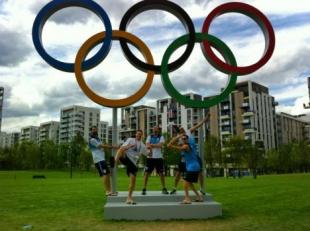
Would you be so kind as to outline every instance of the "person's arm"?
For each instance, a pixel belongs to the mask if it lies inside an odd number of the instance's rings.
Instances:
[[[100,147],[103,148],[120,149],[119,148],[121,147],[119,145],[105,144],[101,144]]]
[[[146,146],[147,149],[151,149],[152,147],[150,141],[150,136],[148,136],[146,140],[146,144],[145,142]]]
[[[175,142],[179,140],[179,139],[183,134],[180,134],[176,136],[171,139],[170,141],[167,145],[168,148],[169,146],[169,148],[173,146],[176,147],[180,147],[173,144],[177,143]]]
[[[163,145],[165,141],[162,135],[160,138],[160,140],[158,144],[151,144],[151,147],[154,148],[162,148]]]
[[[192,133],[197,129],[203,125],[208,119],[208,114],[204,119],[197,124],[191,128],[189,129],[190,133]]]
[[[135,142],[132,142],[132,138],[129,138],[125,141],[127,142],[124,142],[121,146],[121,148],[125,151],[129,150],[128,149],[133,147],[137,145],[136,144]]]
[[[115,163],[117,164],[120,158],[124,155],[125,151],[126,150],[122,147],[118,149],[116,154],[115,157]]]
[[[125,143],[124,141],[124,145],[123,143],[119,149],[118,149],[116,154],[115,157],[115,163],[118,163],[119,159],[123,156],[124,156],[125,152],[130,148],[136,145],[132,143],[130,139],[127,139]]]
[[[176,149],[180,151],[189,151],[189,145],[188,144],[184,144],[180,146],[172,144],[173,145],[169,145],[168,147]]]

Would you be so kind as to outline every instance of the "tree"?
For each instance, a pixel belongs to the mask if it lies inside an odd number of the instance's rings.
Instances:
[[[91,166],[93,162],[92,154],[91,154],[90,150],[86,147],[85,146],[83,150],[82,148],[79,158],[79,163],[80,161],[79,165],[82,171],[83,170],[90,171]],[[107,160],[107,157],[106,158]]]
[[[238,168],[239,170],[242,164],[242,156],[243,153],[246,149],[246,144],[245,140],[240,137],[236,136],[232,136],[224,145],[224,153],[226,156],[226,163],[231,163],[233,167],[234,168]]]
[[[213,170],[214,164],[218,164],[221,167],[223,163],[223,158],[221,150],[221,146],[220,141],[217,137],[213,136],[210,136],[206,139],[204,147],[205,149],[205,160],[207,164],[211,174],[212,177],[213,173]]]
[[[272,172],[276,172],[279,173],[280,166],[279,165],[279,154],[278,150],[274,149],[271,149],[266,152],[266,165],[268,169]]]
[[[257,171],[258,167],[262,166],[264,153],[265,153],[264,147],[264,143],[261,141],[256,141],[254,145],[251,144],[250,141],[245,141],[244,146],[245,148],[243,154],[244,159],[247,166],[251,171],[255,180],[257,177]]]
[[[58,148],[56,144],[51,140],[46,140],[40,144],[41,157],[42,163],[42,167],[46,169],[55,169],[57,168],[58,156]]]
[[[86,147],[86,143],[80,133],[77,133],[73,138],[70,143],[69,146],[69,161],[72,167],[80,167],[79,165],[80,163],[79,158],[81,154],[83,149]]]

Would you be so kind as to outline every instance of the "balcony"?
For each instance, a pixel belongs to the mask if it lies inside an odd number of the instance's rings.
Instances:
[[[247,117],[254,116],[254,112],[250,110],[245,112],[241,115],[244,117]]]
[[[242,119],[244,120],[240,122],[244,125],[247,125],[251,123],[251,120],[249,119]]]
[[[243,104],[242,102],[241,108],[245,108],[243,109],[248,108],[250,107],[250,106],[248,102],[244,102]]]
[[[225,120],[227,121],[222,121],[221,126],[230,126],[231,125],[230,120]]]
[[[230,119],[230,115],[228,114],[224,114],[220,115],[220,117],[221,120],[227,119]]]
[[[221,107],[222,112],[223,111],[227,111],[231,109],[230,108],[229,105],[225,105]]]
[[[244,134],[253,133],[255,132],[255,128],[248,128],[243,131]]]
[[[230,135],[231,133],[231,131],[229,130],[223,130],[225,131],[221,131],[221,135],[225,135],[223,136],[227,135]]]

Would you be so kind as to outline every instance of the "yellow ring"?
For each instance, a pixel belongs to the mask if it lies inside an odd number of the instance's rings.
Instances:
[[[93,101],[103,106],[115,108],[119,107],[123,107],[131,105],[143,98],[150,88],[152,84],[154,76],[154,71],[148,71],[146,80],[141,88],[137,92],[130,96],[126,98],[120,99],[109,99],[98,95],[90,89],[84,79],[82,68],[82,64],[90,50],[105,39],[105,32],[100,32],[93,36],[84,43],[78,52],[75,61],[74,69],[76,78],[79,85],[83,92]],[[144,42],[134,35],[124,31],[114,30],[112,32],[112,40],[124,39],[128,42],[135,46],[143,55],[147,63],[153,65],[154,61],[151,52]]]

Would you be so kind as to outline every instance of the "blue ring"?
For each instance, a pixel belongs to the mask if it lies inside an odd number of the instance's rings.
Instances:
[[[56,12],[64,8],[70,7],[72,6],[84,8],[89,10],[96,14],[100,18],[104,24],[106,33],[102,46],[99,50],[94,56],[87,60],[83,62],[82,66],[82,70],[85,71],[90,69],[94,67],[102,61],[108,54],[110,50],[112,41],[112,28],[110,20],[107,14],[101,6],[91,0],[53,0],[42,8],[35,19],[32,30],[32,37],[34,45],[37,51],[44,60],[50,65],[59,70],[67,72],[74,72],[74,63],[67,63],[59,61],[50,56],[45,50],[42,44],[42,34],[43,28],[48,18]]]

